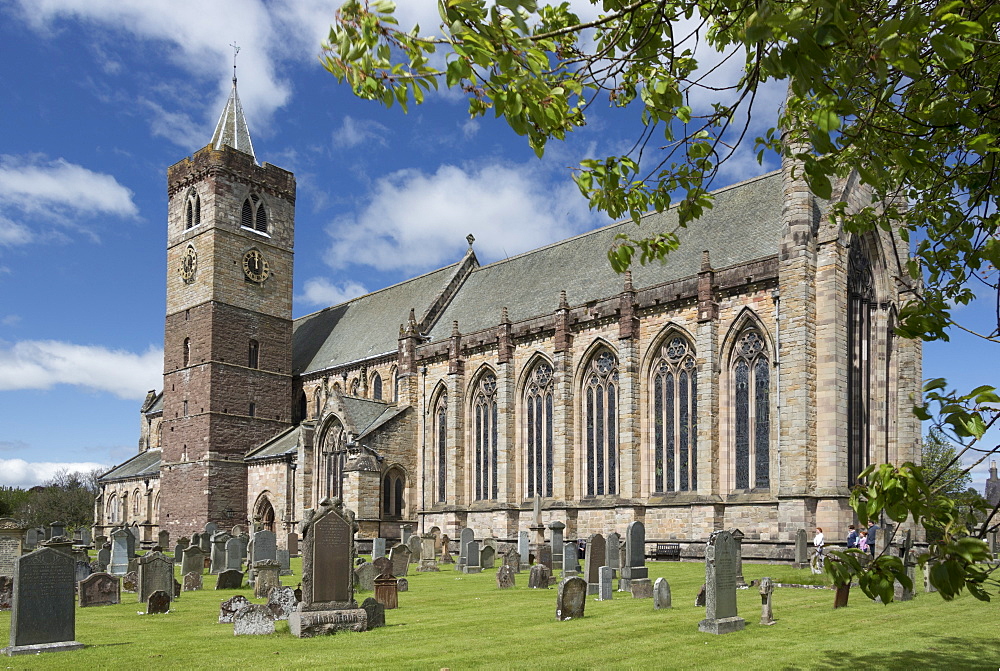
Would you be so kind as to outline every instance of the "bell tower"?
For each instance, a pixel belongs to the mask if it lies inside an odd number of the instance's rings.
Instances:
[[[245,452],[290,426],[292,418],[292,288],[295,182],[293,174],[274,165],[257,163],[234,79],[232,91],[209,146],[168,168],[167,301],[164,348],[164,404],[159,525],[174,537],[189,536],[211,521],[226,527],[247,521],[247,471],[244,461]]]

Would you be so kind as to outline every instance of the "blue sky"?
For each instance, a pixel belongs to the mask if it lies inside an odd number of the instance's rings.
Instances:
[[[294,315],[299,316],[459,259],[466,247],[465,236],[473,232],[480,261],[489,262],[608,223],[607,217],[590,212],[569,179],[568,168],[584,158],[624,152],[640,131],[637,117],[592,108],[590,123],[563,143],[553,143],[542,161],[502,123],[490,118],[469,120],[462,98],[443,91],[407,115],[356,99],[319,66],[317,55],[338,2],[322,0],[215,0],[211,2],[132,0],[0,0],[0,88],[0,350],[0,484],[31,486],[59,469],[110,466],[135,454],[139,425],[138,408],[147,390],[161,387],[165,267],[166,168],[207,144],[231,86],[233,41],[239,44],[239,89],[258,158],[295,172],[298,183]],[[959,385],[975,384],[996,347],[964,339],[925,348],[925,377],[945,376]],[[433,1],[400,2],[401,24],[431,26],[439,21]],[[725,167],[717,187],[761,173],[749,147]],[[989,318],[988,309],[967,307],[962,316],[981,328]],[[783,96],[774,86],[762,100],[773,109]],[[757,132],[774,123],[765,115],[754,120]],[[735,61],[718,69],[719,78],[733,72]]]

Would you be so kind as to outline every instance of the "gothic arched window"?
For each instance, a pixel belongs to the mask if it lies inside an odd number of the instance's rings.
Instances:
[[[120,511],[119,507],[120,503],[117,496],[112,495],[109,500],[107,508],[107,524],[117,524],[119,520]]]
[[[324,497],[341,496],[341,479],[342,471],[346,458],[346,435],[343,425],[339,420],[334,418],[329,427],[323,439],[321,456],[326,477],[324,482],[325,488]]]
[[[313,417],[318,418],[320,414],[322,407],[321,403],[322,397],[322,391],[320,387],[317,387],[314,394],[314,410]]]
[[[672,336],[661,346],[659,359],[652,366],[652,406],[654,491],[659,492],[697,490],[697,428],[697,377],[693,347],[682,337]]]
[[[375,372],[371,380],[372,396],[374,400],[382,401],[383,391],[382,378],[378,372]]]
[[[473,403],[474,458],[475,500],[495,499],[498,495],[497,468],[498,448],[497,444],[498,434],[497,426],[498,416],[498,406],[496,398],[497,379],[493,373],[487,373],[481,377],[474,394]]]
[[[553,393],[552,388],[553,368],[546,362],[539,362],[529,376],[524,395],[524,405],[526,432],[526,476],[528,497],[553,495]]]
[[[248,367],[256,369],[259,365],[259,342],[254,339],[250,339],[248,347]]]
[[[198,194],[192,191],[187,196],[185,211],[185,228],[188,229],[200,225],[201,220],[200,203],[200,198]]]
[[[859,475],[869,464],[870,442],[870,406],[874,392],[872,385],[872,376],[874,368],[874,342],[873,319],[876,306],[874,280],[871,264],[859,238],[853,238],[848,255],[848,405],[848,484],[853,487]]]
[[[731,367],[731,377],[734,389],[735,489],[764,488],[769,486],[770,406],[769,400],[770,382],[770,364],[763,338],[757,328],[749,327],[740,334],[735,345]]]
[[[132,515],[136,518],[139,514],[139,504],[140,496],[137,488],[132,495]]]
[[[404,504],[403,497],[405,486],[405,477],[402,471],[399,467],[393,467],[388,470],[383,479],[382,495],[383,501],[383,508],[382,513],[384,518],[393,518],[398,519],[402,517]]]
[[[253,193],[244,201],[241,212],[241,226],[253,230],[264,233],[268,233],[268,223],[266,209],[263,202],[256,193]]]
[[[586,449],[586,496],[616,494],[617,475],[618,383],[618,360],[609,350],[603,350],[591,361],[584,384],[584,437]]]
[[[437,501],[442,502],[446,501],[447,465],[447,395],[442,393],[436,402],[434,413],[433,445],[435,450],[435,459],[437,467]]]
[[[191,343],[190,338],[185,338],[183,342],[182,359],[183,357],[183,366],[186,367],[190,364],[191,347]]]

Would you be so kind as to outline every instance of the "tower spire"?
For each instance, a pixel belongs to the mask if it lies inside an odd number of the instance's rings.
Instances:
[[[240,49],[235,42],[230,45],[234,50],[234,68],[231,93],[214,132],[211,143],[214,149],[219,150],[225,145],[242,152],[248,154],[256,160],[248,128],[237,91],[236,62],[236,57]]]

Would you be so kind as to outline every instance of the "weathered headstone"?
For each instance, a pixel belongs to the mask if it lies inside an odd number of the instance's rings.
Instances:
[[[279,548],[276,551],[278,561],[280,568],[279,575],[293,575],[290,566],[290,556],[287,549]]]
[[[398,544],[391,549],[389,557],[393,567],[393,574],[397,576],[404,576],[408,575],[410,560],[410,549],[404,544]]]
[[[394,609],[398,607],[398,587],[397,580],[391,573],[387,575],[381,574],[374,579],[375,600],[384,605],[385,609]]]
[[[111,552],[109,548],[102,547],[97,554],[97,562],[103,566],[105,571],[107,570],[110,565],[111,561]]]
[[[138,572],[133,570],[126,573],[122,578],[121,586],[123,591],[133,593],[138,593]]]
[[[903,558],[904,565],[906,574],[910,581],[910,585],[908,588],[898,581],[894,582],[894,600],[901,602],[913,600],[915,594],[914,590],[915,580],[915,570],[917,562],[915,554],[912,549],[908,549],[907,553]],[[904,548],[906,547],[904,539]]]
[[[215,575],[228,568],[227,563],[227,544],[231,536],[226,532],[216,532],[211,537],[211,554],[210,552],[211,565],[210,572]]]
[[[204,554],[200,547],[193,544],[183,550],[182,556],[181,571],[182,575],[192,572],[202,573],[204,570]]]
[[[162,553],[153,551],[138,559],[138,601],[147,602],[154,591],[164,591],[170,598],[174,591],[173,580],[173,563]]]
[[[201,572],[191,572],[183,575],[183,585],[182,587],[183,591],[197,591],[203,589],[203,580]]]
[[[261,604],[251,604],[245,606],[235,613],[233,617],[234,631],[234,636],[249,635],[267,635],[275,633],[274,618],[269,606]]]
[[[736,550],[736,582],[738,587],[747,587],[743,574],[742,551],[742,542],[745,536],[741,530],[737,529],[731,531],[735,544]]]
[[[208,536],[210,539],[212,535],[218,531],[218,525],[213,522],[207,522],[204,527],[203,532],[203,536]]]
[[[34,550],[37,546],[39,542],[39,533],[37,529],[33,528],[29,528],[26,532],[25,537],[25,549],[30,550]]]
[[[582,618],[584,614],[588,585],[584,578],[577,576],[572,576],[563,579],[559,585],[557,597],[556,616],[557,620],[562,621]]]
[[[169,550],[169,532],[165,530],[161,530],[158,534],[158,545],[165,550]]]
[[[797,529],[795,539],[795,568],[805,568],[809,566],[807,550],[807,533],[805,529]]]
[[[169,612],[171,600],[171,593],[163,590],[156,590],[151,593],[146,601],[146,614],[163,614]]]
[[[850,582],[837,586],[836,588],[834,604],[834,609],[842,608],[847,606],[849,598],[851,586]]]
[[[620,560],[620,545],[621,541],[620,536],[617,532],[613,532],[606,537],[605,542],[606,546],[605,553],[605,565],[611,568],[613,576],[616,578],[621,567]]]
[[[10,646],[1,652],[10,656],[43,652],[80,649],[84,646],[75,640],[74,559],[50,548],[43,548],[19,557],[14,568],[14,588],[10,629]]]
[[[563,553],[564,532],[566,525],[560,521],[552,521],[547,526],[550,531],[550,551],[552,558],[552,567],[553,571],[562,569]]]
[[[440,563],[445,564],[453,564],[455,561],[451,553],[450,544],[450,539],[447,534],[443,535],[441,540]]]
[[[388,557],[381,557],[376,559],[372,563],[375,571],[376,577],[382,576],[387,577],[394,577],[392,562]]]
[[[762,577],[759,582],[759,591],[761,598],[762,606],[762,610],[760,622],[761,625],[773,625],[775,621],[773,617],[772,602],[772,598],[774,587],[770,577]]]
[[[598,600],[611,600],[613,597],[612,582],[613,584],[613,568],[606,566],[601,566],[599,569],[599,585]]]
[[[417,563],[421,557],[421,548],[422,542],[420,536],[416,534],[411,534],[406,540],[406,545],[410,548],[411,557],[410,561],[413,563]]]
[[[357,591],[374,591],[375,567],[370,561],[363,564],[354,569],[356,579]]]
[[[199,532],[194,532],[190,540],[190,546],[195,546],[201,548],[202,546],[201,539],[203,535]]]
[[[22,556],[22,541],[25,530],[21,524],[10,518],[0,518],[0,575],[13,576],[17,560]]]
[[[440,570],[437,564],[436,556],[437,552],[436,547],[436,539],[435,535],[427,533],[420,537],[420,565],[417,570],[419,572],[438,572]]]
[[[530,570],[528,587],[532,589],[548,589],[551,577],[551,572],[549,568],[543,564],[534,564]]]
[[[8,611],[12,609],[13,593],[13,577],[0,575],[0,611]]]
[[[65,524],[64,522],[57,521],[50,524],[50,534],[49,539],[66,535]]]
[[[699,623],[699,631],[716,634],[724,634],[744,629],[745,621],[737,614],[736,583],[736,546],[731,534],[727,531],[716,531],[711,534],[706,550],[706,618]]]
[[[276,560],[262,560],[257,562],[253,565],[254,575],[254,594],[255,598],[266,598],[269,594],[272,588],[281,587],[279,575],[280,571],[280,566]]]
[[[467,574],[479,573],[482,569],[481,564],[481,551],[479,541],[475,540],[470,540],[466,546],[466,562],[463,568],[463,572]]]
[[[299,637],[309,637],[347,630],[362,631],[366,630],[367,614],[363,609],[359,609],[354,599],[353,576],[352,568],[355,556],[354,537],[356,526],[353,513],[343,508],[339,500],[324,499],[317,510],[303,525],[302,601],[289,618],[289,628],[292,634]]]
[[[665,578],[661,577],[656,579],[653,591],[654,609],[658,610],[663,609],[668,609],[672,608],[671,597],[671,593],[669,584]]]
[[[408,592],[408,579],[404,577],[396,578],[397,592]]]
[[[374,560],[385,556],[386,550],[386,539],[381,537],[373,539],[372,560]]]
[[[491,569],[495,567],[495,549],[486,545],[480,552],[480,565],[482,569]]]
[[[227,570],[217,575],[216,590],[233,589],[239,589],[243,586],[244,576],[244,572],[237,570]]]
[[[460,548],[459,561],[456,570],[463,570],[467,564],[468,554],[468,543],[474,540],[474,533],[471,528],[465,527],[460,531],[460,541],[459,550]]]
[[[523,530],[518,533],[518,550],[520,557],[522,568],[527,569],[530,565],[530,535],[528,531]]]
[[[253,534],[252,539],[252,551],[250,559],[251,566],[260,561],[268,560],[277,561],[276,546],[276,537],[273,532],[266,530],[261,530]]]
[[[536,560],[537,562],[545,565],[549,568],[551,573],[553,567],[552,550],[550,546],[544,544],[542,545],[536,546],[536,551],[537,555]]]
[[[619,581],[619,589],[623,591],[632,591],[632,581],[648,581],[648,570],[645,564],[645,527],[641,521],[633,521],[627,526],[626,535],[626,562],[621,568],[621,577]]]
[[[298,534],[294,532],[289,532],[286,537],[286,548],[288,551],[290,557],[297,557],[299,554],[299,539]]]
[[[79,583],[93,573],[89,562],[76,560],[75,565],[75,582]]]
[[[563,578],[574,576],[579,574],[579,570],[578,547],[576,541],[565,541],[563,548],[563,563],[562,561],[563,570],[562,574]]]
[[[521,568],[520,555],[516,548],[517,547],[508,547],[501,555],[501,564],[510,567],[514,573],[521,573]]]
[[[225,601],[220,604],[220,611],[218,623],[232,623],[235,614],[245,607],[252,603],[244,596],[240,595],[236,595]]]
[[[370,630],[376,628],[385,626],[385,614],[386,606],[381,603],[376,599],[372,597],[368,597],[360,606],[366,611],[367,619],[367,628]]]
[[[400,524],[400,542],[405,544],[409,538],[413,533],[414,526],[410,524]]]
[[[642,579],[640,580],[633,580],[630,582],[629,589],[634,599],[645,599],[653,597],[653,587],[652,582],[648,579]]]
[[[296,608],[297,602],[294,590],[290,587],[277,587],[272,589],[268,597],[268,607],[271,611],[275,620],[287,620],[291,612]]]
[[[923,570],[924,584],[924,591],[928,593],[938,592],[937,588],[931,583],[931,572],[936,562],[928,561],[924,566]]]
[[[242,544],[241,540],[236,537],[231,537],[226,541],[225,550],[225,556],[226,560],[223,570],[242,570],[243,555]]]
[[[587,540],[586,552],[584,563],[584,576],[588,583],[588,594],[595,595],[599,593],[600,583],[600,568],[606,560],[606,546],[604,538],[601,534],[592,534]]]
[[[130,536],[129,532],[123,529],[119,529],[111,534],[111,546],[109,573],[113,575],[120,576],[124,575],[128,570],[129,550],[129,542]]]
[[[497,589],[509,589],[515,587],[515,574],[513,568],[505,563],[497,570],[496,577]]]
[[[78,603],[81,608],[86,607],[120,604],[120,579],[107,573],[94,573],[78,583]]]

